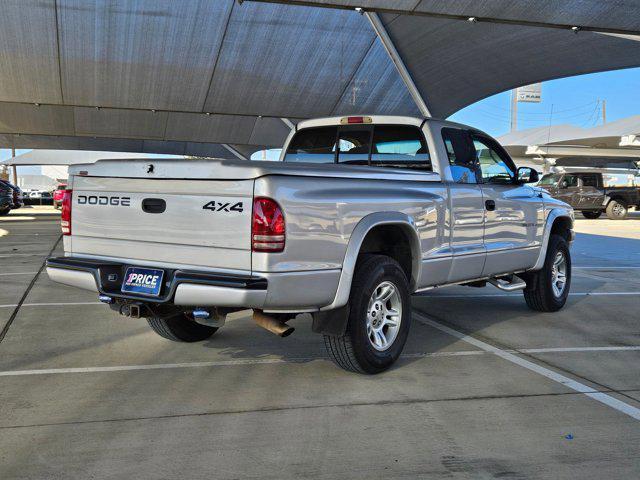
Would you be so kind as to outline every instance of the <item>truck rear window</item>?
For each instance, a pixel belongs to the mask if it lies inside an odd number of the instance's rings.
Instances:
[[[349,126],[309,128],[299,131],[292,139],[285,155],[284,162],[338,163],[376,166],[390,168],[405,168],[432,171],[432,165],[427,146],[420,129],[414,126],[398,125],[353,125]]]

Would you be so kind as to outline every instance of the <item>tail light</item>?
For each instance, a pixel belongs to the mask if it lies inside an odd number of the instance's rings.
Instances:
[[[280,206],[273,200],[269,198],[261,197],[254,199],[253,203],[252,226],[252,251],[257,252],[283,252],[285,244],[285,220]]]
[[[71,235],[72,219],[72,190],[65,190],[62,195],[61,210],[61,227],[63,235]]]

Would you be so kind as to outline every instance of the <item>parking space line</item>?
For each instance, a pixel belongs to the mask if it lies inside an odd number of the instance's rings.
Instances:
[[[0,276],[4,276],[21,275],[33,275],[39,272],[35,271],[32,271],[30,272],[20,272],[4,273],[0,273]]]
[[[605,393],[600,392],[595,389],[549,369],[525,359],[515,354],[494,346],[435,321],[422,314],[414,313],[415,318],[420,322],[450,335],[487,352],[495,355],[505,360],[520,366],[569,388],[631,417],[640,421],[640,409],[632,406]]]
[[[614,351],[640,351],[640,346],[603,346],[601,347],[569,347],[561,348],[563,347],[547,348],[531,348],[515,350],[506,350],[512,353],[556,353],[579,352],[596,352],[601,351],[605,352]]]
[[[0,377],[84,373],[103,373],[125,371],[175,369],[184,368],[221,367],[231,366],[277,364],[292,364],[320,360],[329,360],[323,356],[312,356],[278,359],[241,359],[199,362],[191,362],[160,364],[126,365],[116,366],[78,367],[0,371]],[[540,348],[513,350],[503,350],[503,352],[512,354],[523,353],[551,353],[574,352],[607,351],[640,351],[640,346],[609,346],[607,347],[574,347]],[[400,358],[459,357],[488,355],[494,352],[484,350],[465,350],[459,351],[425,352],[403,354]]]
[[[41,273],[45,268],[46,265],[45,260],[43,260],[36,274],[32,278],[29,284],[16,305],[8,320],[0,331],[0,342],[2,342],[18,314],[22,305],[24,304],[27,297],[31,291]],[[62,239],[62,235],[59,235],[58,238],[51,248],[46,256],[49,256],[55,250]]]
[[[640,269],[640,266],[572,266],[573,269],[602,269],[611,270],[611,269],[615,270],[636,269]]]
[[[471,294],[473,295],[462,294],[420,295],[424,297],[429,296],[433,298],[480,298],[487,297],[485,298],[500,297],[512,297],[516,298],[522,296],[517,293],[497,293],[495,294]],[[571,292],[568,296],[640,296],[640,292]]]
[[[19,256],[36,256],[40,257],[45,256],[49,256],[51,252],[46,252],[42,253],[20,253],[4,254],[0,254],[0,258],[9,258]]]
[[[64,303],[22,303],[21,307],[47,306],[63,306],[84,305],[106,305],[101,302],[66,302]],[[0,308],[4,308],[17,307],[19,304],[6,304],[4,305],[0,305]]]

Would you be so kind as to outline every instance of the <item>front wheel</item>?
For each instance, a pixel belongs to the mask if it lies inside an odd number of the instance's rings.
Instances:
[[[602,215],[602,211],[583,211],[581,212],[584,217],[588,219],[596,219],[598,218]]]
[[[619,201],[614,199],[610,201],[607,205],[606,210],[606,214],[609,219],[616,220],[622,220],[626,218],[628,213],[628,209],[626,205]]]
[[[157,316],[148,318],[147,321],[154,332],[166,339],[178,342],[195,342],[204,340],[212,336],[219,328],[199,324],[188,318],[183,312],[168,316]]]
[[[346,332],[341,336],[324,335],[325,345],[330,357],[338,366],[348,371],[371,374],[379,373],[388,369],[400,356],[408,335],[411,319],[410,295],[406,276],[399,264],[391,258],[383,255],[363,255],[357,264],[352,285],[349,303],[350,309]]]
[[[527,305],[533,310],[545,312],[552,312],[560,310],[566,302],[569,293],[571,281],[571,259],[568,244],[562,236],[553,234],[549,239],[544,265],[541,270],[521,275],[527,285],[523,292]]]

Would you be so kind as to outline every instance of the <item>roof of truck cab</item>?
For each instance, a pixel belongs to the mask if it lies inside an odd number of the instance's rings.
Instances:
[[[360,115],[338,116],[315,118],[299,122],[296,127],[297,130],[316,127],[344,125],[343,120],[352,117],[361,117],[370,119],[370,121],[359,123],[352,123],[349,125],[387,124],[421,126],[426,123],[438,124],[443,127],[460,128],[469,130],[487,135],[487,134],[472,126],[438,118],[428,117],[396,116],[368,114]]]

